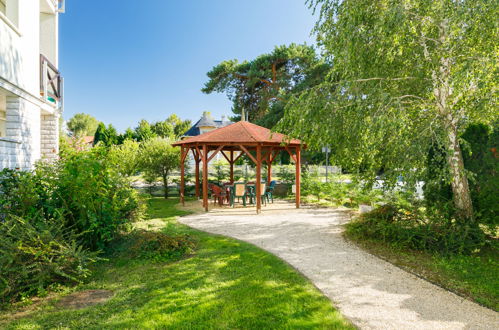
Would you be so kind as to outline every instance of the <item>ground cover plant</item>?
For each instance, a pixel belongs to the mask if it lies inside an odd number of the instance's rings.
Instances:
[[[146,228],[155,228],[164,233],[176,235],[188,235],[196,240],[197,247],[192,255],[169,262],[143,258],[131,259],[117,247],[113,258],[97,266],[90,281],[74,290],[104,289],[113,291],[113,297],[104,304],[76,310],[64,309],[55,301],[49,302],[16,319],[13,313],[0,318],[0,326],[7,329],[30,328],[50,328],[59,327],[96,329],[119,328],[234,328],[244,329],[307,328],[354,329],[334,309],[329,301],[309,282],[280,259],[252,245],[232,239],[200,232],[179,224],[175,220],[175,215],[183,215],[187,211],[177,210],[178,199],[151,198],[148,202],[148,221],[137,223]]]

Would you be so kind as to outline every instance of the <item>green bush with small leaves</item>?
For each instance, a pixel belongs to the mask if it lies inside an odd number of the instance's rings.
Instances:
[[[431,218],[425,215],[425,209],[416,205],[409,208],[389,204],[380,207],[368,213],[363,214],[345,226],[349,235],[386,242],[397,246],[414,250],[419,250],[444,254],[468,254],[481,249],[488,242],[482,230],[471,224],[463,224],[454,219],[448,219],[435,216]]]
[[[49,163],[45,162],[38,163],[34,171],[21,171],[5,169],[0,172],[0,301],[5,302],[40,293],[54,283],[77,282],[89,274],[88,265],[96,260],[96,255],[109,247],[110,243],[123,233],[131,230],[131,222],[142,218],[145,206],[126,177],[122,176],[119,169],[109,156],[106,148],[98,146],[90,150],[79,150],[68,148],[57,161]]]
[[[74,283],[80,282],[90,274],[89,266],[98,260],[98,252],[91,252],[85,249],[79,244],[75,233],[65,227],[64,219],[45,219],[40,214],[32,218],[22,218],[15,216],[7,216],[2,222],[0,229],[0,306],[12,302],[20,298],[43,294],[49,288],[55,284]]]
[[[168,233],[156,231],[140,230],[136,230],[121,238],[121,244],[118,244],[118,250],[125,250],[121,252],[133,259],[147,259],[159,262],[177,260],[190,253],[195,249],[196,243],[190,235],[179,233]]]

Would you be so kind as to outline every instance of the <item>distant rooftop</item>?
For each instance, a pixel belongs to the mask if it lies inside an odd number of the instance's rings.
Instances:
[[[222,116],[221,120],[217,120],[213,119],[213,118],[209,112],[204,112],[202,117],[184,134],[184,137],[191,137],[200,135],[202,133],[200,128],[203,127],[208,128],[212,128],[214,129],[224,127],[233,123],[225,118],[225,116]]]

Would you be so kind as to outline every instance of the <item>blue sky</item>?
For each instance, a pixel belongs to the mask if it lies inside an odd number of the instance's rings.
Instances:
[[[310,35],[315,19],[303,0],[115,0],[67,0],[65,14],[60,15],[60,69],[65,79],[65,120],[79,112],[89,113],[107,124],[112,123],[119,131],[135,126],[141,118],[153,121],[166,119],[172,113],[178,114],[181,118],[197,120],[203,111],[210,111],[218,119],[222,114],[231,115],[231,104],[224,94],[204,95],[200,90],[207,79],[206,74],[213,66],[226,59],[251,59],[260,54],[271,51],[275,45],[306,42],[313,45],[313,39]]]

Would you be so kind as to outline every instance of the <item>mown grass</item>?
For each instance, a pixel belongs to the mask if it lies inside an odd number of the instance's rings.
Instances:
[[[391,243],[363,237],[347,230],[344,235],[369,252],[386,260],[404,269],[420,276],[440,286],[494,310],[499,312],[499,279],[498,275],[499,265],[499,254],[496,249],[486,248],[477,254],[469,255],[455,255],[447,256],[406,249]]]
[[[249,329],[306,328],[349,329],[354,328],[332,306],[330,302],[309,282],[288,265],[274,256],[247,243],[194,230],[177,223],[175,217],[189,212],[176,209],[177,200],[166,200],[159,198],[153,198],[148,200],[149,220],[155,223],[160,219],[167,224],[162,230],[191,234],[198,242],[198,248],[194,255],[172,262],[160,263],[142,260],[130,260],[119,254],[97,267],[90,281],[77,287],[74,291],[90,289],[105,289],[114,291],[114,297],[104,304],[77,310],[64,309],[57,305],[58,297],[28,311],[19,319],[13,310],[0,318],[0,328],[21,329],[69,328],[74,329],[137,328],[204,328],[209,329],[228,328]]]

